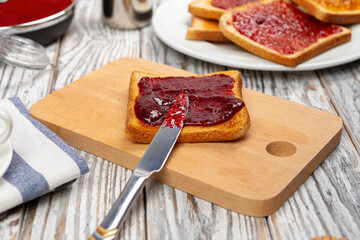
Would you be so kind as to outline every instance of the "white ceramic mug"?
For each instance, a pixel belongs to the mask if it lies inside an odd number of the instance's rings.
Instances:
[[[1,145],[7,141],[10,136],[11,133],[13,128],[13,123],[12,119],[10,115],[5,109],[0,107],[0,121],[3,122],[4,127],[3,128],[1,133],[0,131],[0,145]]]

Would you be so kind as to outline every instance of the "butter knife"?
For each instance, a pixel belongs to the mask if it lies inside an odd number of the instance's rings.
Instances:
[[[180,94],[173,105],[166,117],[160,128],[147,149],[119,197],[101,224],[97,228],[95,232],[89,239],[92,240],[109,240],[115,238],[129,211],[132,204],[137,198],[141,192],[147,180],[152,174],[161,170],[174,146],[183,127],[189,105],[188,98],[185,94]]]

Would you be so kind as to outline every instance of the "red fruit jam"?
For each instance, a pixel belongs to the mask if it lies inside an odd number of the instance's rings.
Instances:
[[[0,3],[0,26],[10,26],[29,22],[44,18],[50,16],[59,12],[65,9],[73,3],[73,0],[9,0],[4,3]]]
[[[303,50],[316,42],[320,39],[341,32],[342,30],[339,26],[323,23],[306,14],[289,3],[281,1],[276,1],[266,4],[255,4],[251,6],[244,12],[233,12],[233,25],[238,32],[258,43],[276,51],[281,54],[286,55],[290,55]]]
[[[188,99],[187,99],[185,94],[180,94],[171,108],[164,121],[165,127],[169,127],[172,128],[175,126],[182,128],[184,125],[184,121],[187,114],[188,106]]]
[[[211,4],[215,7],[228,10],[229,9],[249,3],[254,2],[259,0],[213,0]]]
[[[137,118],[143,122],[152,126],[161,125],[174,102],[179,94],[183,93],[187,95],[189,99],[189,108],[184,125],[187,126],[209,126],[219,124],[229,120],[239,111],[243,108],[244,104],[239,98],[236,98],[232,90],[234,86],[235,80],[229,76],[224,74],[215,74],[210,76],[196,77],[145,77],[140,80],[138,84],[139,90],[139,95],[136,100],[135,107],[135,114]]]

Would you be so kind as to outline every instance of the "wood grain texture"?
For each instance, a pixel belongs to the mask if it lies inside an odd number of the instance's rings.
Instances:
[[[237,213],[223,208],[217,205],[185,193],[154,180],[151,180],[147,185],[146,189],[147,203],[147,226],[149,239],[271,239],[270,233],[267,226],[266,218],[258,218],[246,216]]]
[[[309,239],[309,236],[313,237],[322,235],[343,236],[349,239],[356,239],[360,235],[359,210],[360,192],[359,183],[359,156],[352,144],[347,134],[343,132],[340,144],[336,149],[300,188],[276,213],[268,218],[268,222],[273,236],[278,236],[282,239]],[[334,105],[332,105],[323,87],[317,76],[314,72],[284,73],[246,71],[242,71],[245,80],[245,86],[251,86],[251,88],[270,94],[283,97],[290,100],[326,110],[331,112],[335,112]]]
[[[19,97],[28,108],[39,99],[46,96],[50,91],[52,79],[53,81],[54,68],[58,53],[59,46],[59,42],[55,42],[46,48],[46,55],[49,57],[51,65],[48,65],[45,70],[40,71],[27,69],[4,64],[0,62],[0,98]],[[35,200],[30,203],[18,206],[0,215],[0,239],[22,239],[25,235],[23,229],[28,229],[27,224],[32,222],[32,219],[36,211],[37,200]]]
[[[334,205],[330,196],[324,200],[312,175],[306,182],[274,215],[267,218],[269,230],[273,239],[309,239],[310,236],[320,236],[327,233],[336,236],[346,236],[350,239],[357,239],[359,226],[359,223],[354,223],[350,229],[341,222],[334,222],[332,214],[336,215],[339,212],[328,209],[327,205]],[[244,86],[259,91],[293,101],[334,112],[329,98],[314,72],[284,73],[275,73],[245,70],[239,69],[242,73],[244,81]],[[342,210],[347,209],[340,214],[346,217],[346,221],[352,221],[354,213],[359,213],[358,183],[359,183],[358,177],[347,179],[348,174],[358,176],[359,170],[359,156],[351,145],[347,134],[343,133],[342,140],[339,147],[335,151],[321,166],[335,161],[339,164],[333,167],[331,172],[326,168],[326,172],[318,177],[327,179],[327,182],[331,182],[335,179],[339,179],[339,176],[345,180],[347,188],[337,187],[335,183],[329,185],[331,186],[323,185],[326,193],[330,188],[332,192],[341,191],[336,195],[342,198],[340,203]],[[174,64],[173,61],[161,62],[161,58],[148,59],[168,64],[201,74],[213,71],[213,68],[223,70],[221,66],[205,63],[185,56],[174,51],[171,55],[176,55],[175,59],[182,59],[179,64]],[[359,78],[358,70],[360,65],[355,62],[338,68],[347,68],[352,65],[351,71],[355,73],[353,79]],[[348,89],[346,93],[354,95],[357,89]],[[359,111],[359,104],[353,106]],[[347,95],[343,92],[340,96]],[[341,118],[346,122],[346,117]],[[335,171],[336,176],[332,176]],[[353,199],[353,195],[358,196]],[[191,64],[185,64],[191,61]],[[314,172],[317,175],[318,170]],[[334,94],[338,96],[338,92]],[[345,103],[342,107],[346,107]],[[166,52],[172,51],[171,49]]]
[[[101,19],[101,1],[95,0],[85,0],[79,2],[76,7],[76,13],[73,21],[62,43],[58,60],[57,75],[57,82],[53,85],[53,90],[57,90],[104,65],[109,62],[121,57],[138,57],[139,53],[140,35],[138,31],[119,31],[104,25]]]
[[[335,115],[243,88],[243,97],[251,118],[252,126],[247,134],[238,141],[210,143],[178,144],[172,152],[170,159],[159,174],[153,176],[158,180],[234,211],[253,216],[265,216],[276,211],[339,143],[342,120]],[[191,73],[138,58],[121,58],[89,74],[34,104],[30,111],[31,115],[41,121],[71,145],[105,158],[128,168],[134,169],[148,145],[135,143],[129,140],[124,133],[127,110],[129,78],[134,70],[164,76],[187,76]],[[277,152],[268,152],[264,149],[270,143],[278,143],[279,140],[292,146],[295,150],[285,157]],[[279,150],[286,148],[278,144]]]
[[[330,100],[336,109],[337,112],[342,119],[344,119],[344,125],[354,145],[360,154],[360,83],[360,61],[357,61],[343,66],[317,71],[319,77],[323,85]]]
[[[91,169],[90,173],[82,177],[69,188],[49,194],[2,214],[0,218],[0,239],[85,239],[90,236],[108,211],[131,175],[131,171],[109,162],[86,154],[86,158]],[[0,69],[2,97],[20,96],[28,108],[35,102],[50,93],[53,89],[60,88],[76,79],[80,76],[92,71],[111,60],[119,57],[123,54],[128,55],[137,54],[139,37],[139,33],[135,31],[123,33],[116,30],[104,27],[100,18],[100,1],[78,1],[76,9],[77,13],[67,34],[61,42],[47,47],[47,55],[53,54],[52,65],[43,71],[33,71],[1,64]],[[143,197],[141,196],[132,213],[125,223],[124,231],[119,232],[122,239],[145,239],[145,214]],[[104,36],[95,40],[94,36]],[[93,24],[94,19],[97,25]]]
[[[149,239],[250,239],[271,239],[271,237],[266,218],[259,218],[246,216],[233,212],[169,186],[151,179],[146,187],[147,231],[147,235]],[[175,67],[184,69],[191,72],[202,74],[213,72],[224,71],[226,68],[222,66],[209,63],[185,56],[167,47],[153,34],[152,25],[141,30],[142,35],[141,42],[141,57],[146,59]],[[166,206],[165,210],[159,206]],[[211,210],[218,209],[215,211]]]
[[[59,42],[55,42],[46,48],[46,54],[50,60],[50,64],[43,70],[33,70],[4,64],[0,62],[0,98],[20,97],[26,107],[30,107],[32,105],[40,98],[44,97],[49,94],[51,87],[52,82],[54,79],[55,65],[57,60],[59,48]]]
[[[169,239],[177,239],[175,238],[186,239],[189,235],[196,236],[196,239],[211,239],[215,231],[218,239],[272,239],[267,224],[266,218],[260,218],[245,216],[220,207],[214,204],[175,189],[167,185],[152,180],[150,183],[153,183],[160,187],[157,188],[159,197],[147,197],[147,219],[163,219],[171,224],[168,225],[159,224],[158,221],[147,221],[148,227],[147,226],[149,239],[161,239],[164,234]],[[140,56],[146,59],[175,67],[184,69],[191,72],[202,74],[227,70],[224,66],[204,62],[184,55],[166,46],[157,38],[152,36],[153,30],[151,26],[142,31],[142,35],[147,35],[150,37],[142,37],[143,42]],[[174,208],[174,210],[167,211],[165,215],[158,211],[150,210],[153,209],[158,209],[158,206],[164,204],[161,202],[177,202],[172,205],[168,204],[167,208]],[[152,48],[149,46],[161,46],[162,51],[157,54],[153,54],[147,50]],[[168,231],[169,225],[174,229],[183,229],[180,231]],[[178,213],[183,213],[180,220],[176,221]],[[217,224],[217,228],[209,227],[210,222],[213,224]],[[167,192],[176,192],[176,194],[164,194],[165,190]],[[211,210],[216,208],[218,209],[215,213]],[[154,230],[159,228],[159,225],[162,229],[158,231]],[[195,218],[192,216],[201,216],[201,218]],[[175,215],[168,213],[175,212]],[[185,230],[184,226],[189,228]],[[156,194],[155,190],[152,195]],[[190,207],[195,205],[196,208]],[[192,199],[191,203],[188,199]],[[150,191],[147,187],[147,192]]]
[[[310,239],[313,237],[325,235],[342,236],[355,240],[359,238],[359,155],[354,147],[359,141],[357,114],[359,113],[358,90],[360,60],[346,65],[314,72],[294,73],[276,73],[242,70],[246,87],[286,99],[334,112],[338,112],[343,120],[346,129],[352,128],[352,131],[343,131],[340,145],[315,172],[275,214],[266,218],[254,218],[237,214],[153,180],[146,186],[145,205],[140,204],[140,208],[147,209],[143,218],[136,217],[131,224],[126,225],[120,239],[173,239],[194,236],[198,239]],[[58,89],[101,66],[120,57],[141,57],[201,74],[225,70],[224,66],[207,63],[184,55],[165,46],[156,36],[151,25],[138,31],[118,31],[103,26],[100,16],[101,0],[78,0],[75,18],[68,33],[60,43],[47,47],[47,54],[51,59],[53,69],[47,68],[47,72],[26,70],[5,65],[0,63],[0,98],[19,96],[28,108],[35,102],[46,95],[54,85]],[[104,187],[106,179],[95,169],[105,167],[104,172],[112,172],[111,179],[113,186],[122,187],[131,172],[120,167],[88,154],[83,154],[91,165],[91,171],[82,186],[76,186],[81,178],[72,187],[70,193],[56,192],[17,207],[0,215],[0,239],[45,239],[44,236],[53,236],[57,239],[86,239],[103,216],[105,205],[98,201],[104,201],[105,191],[98,188],[109,189]],[[51,209],[57,205],[52,205],[53,201],[67,202],[63,207],[68,209],[65,217],[60,217],[58,221],[64,228],[48,224],[49,213],[59,213]],[[90,208],[99,204],[103,209],[99,215]],[[156,12],[156,7],[167,0],[157,0],[154,7]],[[59,199],[55,200],[55,194],[62,194]],[[58,51],[62,53],[57,60]],[[92,188],[96,193],[91,192],[88,188]],[[97,42],[92,45],[92,38]],[[167,207],[160,210],[159,206]]]
[[[104,26],[101,19],[100,5],[101,1],[85,1],[79,1],[76,11],[80,14],[75,14],[74,24],[72,24],[67,35],[63,40],[59,58],[57,81],[53,84],[53,89],[57,90],[105,64],[109,61],[124,56],[137,56],[139,47],[139,32],[135,31],[131,31],[123,32]],[[89,163],[91,169],[90,173],[81,178],[80,185],[64,198],[71,202],[65,215],[71,217],[65,220],[64,237],[59,239],[84,239],[89,237],[101,222],[120,193],[132,172],[119,166],[88,154],[87,155],[91,161]],[[123,229],[119,235],[122,239],[144,239],[146,235],[145,226],[145,209],[143,196],[141,196],[131,212],[130,216],[126,221]]]

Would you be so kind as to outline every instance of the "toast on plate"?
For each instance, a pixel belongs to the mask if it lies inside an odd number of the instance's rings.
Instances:
[[[291,0],[300,6],[306,10],[306,11],[317,19],[323,22],[338,24],[352,24],[360,22],[360,0],[349,0],[345,1],[339,0]]]
[[[222,15],[219,24],[221,30],[225,37],[239,46],[256,55],[274,62],[287,66],[294,67],[303,62],[329,49],[351,40],[351,30],[344,27],[320,22],[309,15],[301,11],[288,1],[278,0],[264,0],[235,8]]]
[[[200,40],[216,42],[231,42],[226,38],[225,38],[220,30],[218,21],[210,20],[197,17],[194,16],[192,20],[192,26],[188,28],[186,36],[186,39],[193,40]]]
[[[238,6],[253,2],[258,0],[194,0],[196,1],[190,3],[188,9],[191,14],[195,16],[207,19],[218,20],[221,16],[223,14],[228,10],[236,6]]]
[[[133,72],[131,77],[129,91],[128,109],[125,132],[130,139],[136,142],[145,143],[150,143],[153,137],[154,137],[172,104],[175,100],[179,91],[185,93],[189,96],[189,111],[185,120],[185,125],[178,139],[179,142],[200,142],[227,141],[237,139],[243,136],[247,132],[250,127],[250,118],[246,107],[242,100],[242,80],[240,72],[236,71],[226,71],[201,75],[196,75],[192,77],[161,77],[151,74],[139,72]]]
[[[227,11],[224,9],[222,9],[212,6],[211,2],[213,1],[211,0],[194,0],[196,1],[190,3],[188,7],[188,11],[193,15],[198,17],[206,19],[219,20],[222,14],[223,14]]]

